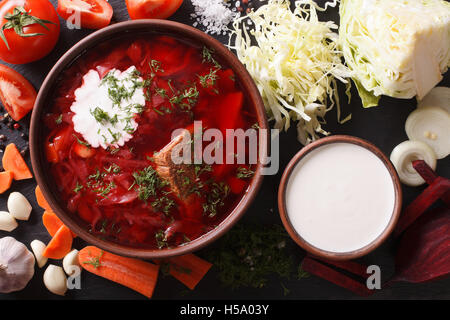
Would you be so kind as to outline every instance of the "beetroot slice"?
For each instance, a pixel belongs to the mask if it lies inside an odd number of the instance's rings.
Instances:
[[[302,264],[302,269],[307,272],[313,275],[317,276],[335,284],[353,292],[361,296],[366,297],[371,295],[374,293],[373,290],[369,290],[366,285],[355,280],[315,260],[308,257],[304,257]]]
[[[450,180],[442,177],[437,177],[414,201],[409,204],[407,208],[403,211],[394,233],[398,236],[410,226],[415,221],[434,203],[440,198],[444,195],[449,192],[450,188]]]
[[[390,281],[401,281],[415,283],[420,283],[444,277],[450,274],[450,208],[440,208],[431,211],[416,221],[404,234],[401,239],[396,256],[396,272],[394,278]]]
[[[367,266],[354,261],[348,260],[350,261],[342,261],[326,260],[320,257],[312,256],[310,257],[314,259],[315,259],[344,270],[353,274],[361,277],[365,279],[367,279],[369,275],[367,272]]]
[[[426,182],[426,183],[430,185],[439,177],[433,170],[425,161],[421,160],[416,160],[412,162],[413,167]],[[450,206],[450,190],[448,191],[440,197],[445,203],[448,206]]]

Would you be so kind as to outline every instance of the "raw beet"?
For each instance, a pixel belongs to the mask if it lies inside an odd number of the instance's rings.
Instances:
[[[438,208],[425,214],[419,219],[405,232],[400,241],[396,256],[396,272],[394,278],[390,281],[402,281],[414,283],[420,283],[444,277],[450,274],[450,208]]]

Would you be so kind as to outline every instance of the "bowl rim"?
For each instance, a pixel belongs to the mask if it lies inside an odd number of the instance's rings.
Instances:
[[[380,246],[389,236],[393,231],[398,221],[401,212],[402,204],[402,189],[399,177],[393,165],[384,153],[377,147],[369,141],[357,137],[346,135],[336,135],[328,137],[322,138],[302,148],[291,160],[285,169],[281,179],[278,194],[278,205],[280,217],[285,228],[292,239],[301,247],[309,253],[315,256],[331,260],[350,260],[358,258],[368,254]],[[297,165],[304,157],[312,151],[326,145],[336,143],[351,143],[362,147],[370,151],[380,159],[388,170],[394,186],[395,201],[393,211],[390,219],[385,229],[372,242],[361,248],[348,252],[333,252],[321,249],[311,244],[302,238],[292,225],[288,216],[286,206],[286,191],[290,176]]]
[[[172,21],[156,19],[142,19],[117,23],[94,32],[82,39],[74,45],[60,57],[45,78],[38,93],[31,117],[29,137],[31,162],[36,180],[45,198],[56,215],[77,235],[88,243],[110,252],[129,257],[145,259],[161,259],[190,253],[204,247],[224,235],[244,214],[255,198],[261,186],[263,179],[262,170],[267,158],[267,152],[270,146],[270,135],[263,141],[259,140],[260,156],[253,179],[244,195],[225,219],[221,221],[215,229],[186,244],[174,248],[156,249],[133,247],[103,240],[90,233],[72,218],[65,208],[59,205],[57,198],[51,191],[43,166],[43,151],[39,144],[42,124],[41,115],[45,107],[46,100],[61,72],[87,50],[111,39],[113,35],[118,34],[123,35],[138,30],[142,32],[168,34],[190,39],[215,50],[215,55],[219,57],[234,71],[248,102],[255,110],[258,124],[261,129],[268,129],[268,122],[261,96],[257,87],[249,73],[235,55],[220,42],[203,32],[188,25]]]

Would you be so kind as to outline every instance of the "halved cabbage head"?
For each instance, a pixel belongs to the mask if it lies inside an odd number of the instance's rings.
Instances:
[[[442,74],[446,72],[450,64],[450,3],[442,0],[342,0],[340,7],[340,42],[347,65],[355,72],[353,77],[363,102],[364,107],[376,106],[381,95],[408,99],[417,96],[420,100],[435,86],[443,79]]]

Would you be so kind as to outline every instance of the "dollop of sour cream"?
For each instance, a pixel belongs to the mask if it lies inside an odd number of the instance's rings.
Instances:
[[[110,146],[117,147],[122,146],[131,139],[138,126],[135,117],[143,111],[146,102],[144,90],[144,81],[140,76],[138,71],[133,65],[123,72],[113,68],[102,80],[96,70],[91,70],[83,76],[83,83],[79,88],[75,90],[75,100],[71,106],[71,110],[74,114],[72,120],[74,124],[74,130],[82,135],[86,142],[95,148],[100,146],[105,149]]]

